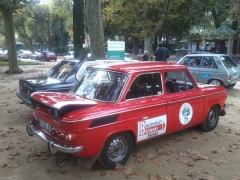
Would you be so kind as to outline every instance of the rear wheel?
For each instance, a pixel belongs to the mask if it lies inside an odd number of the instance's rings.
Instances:
[[[133,147],[133,140],[131,135],[129,134],[131,133],[124,132],[126,133],[121,133],[113,135],[107,139],[107,140],[105,143],[101,153],[98,159],[98,160],[103,166],[107,168],[114,169],[117,163],[122,164],[124,164],[128,159],[131,154]]]
[[[216,105],[212,107],[209,112],[204,122],[200,124],[200,126],[202,129],[202,130],[206,131],[210,131],[214,130],[218,123],[219,117],[219,110],[218,105],[217,107]]]
[[[219,80],[216,79],[212,80],[208,83],[210,84],[220,86],[222,86],[222,82]]]

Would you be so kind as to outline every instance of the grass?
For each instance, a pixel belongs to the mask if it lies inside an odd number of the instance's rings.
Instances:
[[[40,65],[41,63],[35,61],[31,62],[23,61],[18,61],[18,64],[19,66],[24,65]],[[5,61],[0,61],[0,66],[9,66],[9,63]]]

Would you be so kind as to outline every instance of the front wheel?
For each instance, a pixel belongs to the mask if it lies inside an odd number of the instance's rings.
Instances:
[[[220,86],[222,85],[222,82],[220,80],[214,79],[215,80],[211,80],[209,84]]]
[[[204,122],[201,123],[200,126],[202,129],[202,130],[207,132],[210,131],[214,130],[218,123],[219,117],[219,110],[218,105],[217,107],[216,105],[212,107],[209,112]]]
[[[131,133],[124,132],[126,133],[121,133],[113,135],[109,138],[107,140],[105,143],[101,153],[98,159],[98,160],[103,166],[107,168],[114,169],[117,163],[122,164],[123,164],[127,161],[131,154],[133,147],[133,140],[131,135],[129,134]]]

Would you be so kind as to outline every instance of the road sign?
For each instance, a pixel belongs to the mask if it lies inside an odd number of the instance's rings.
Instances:
[[[107,55],[108,59],[120,59],[124,60],[125,46],[125,42],[123,41],[108,41],[108,51]]]

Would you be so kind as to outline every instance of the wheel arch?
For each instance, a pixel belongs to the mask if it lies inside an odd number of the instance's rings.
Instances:
[[[109,138],[114,135],[122,133],[129,133],[131,136],[135,146],[136,142],[136,138],[135,133],[131,130],[126,130],[124,131],[115,131],[109,134],[106,138],[104,142],[105,143],[108,139]]]

